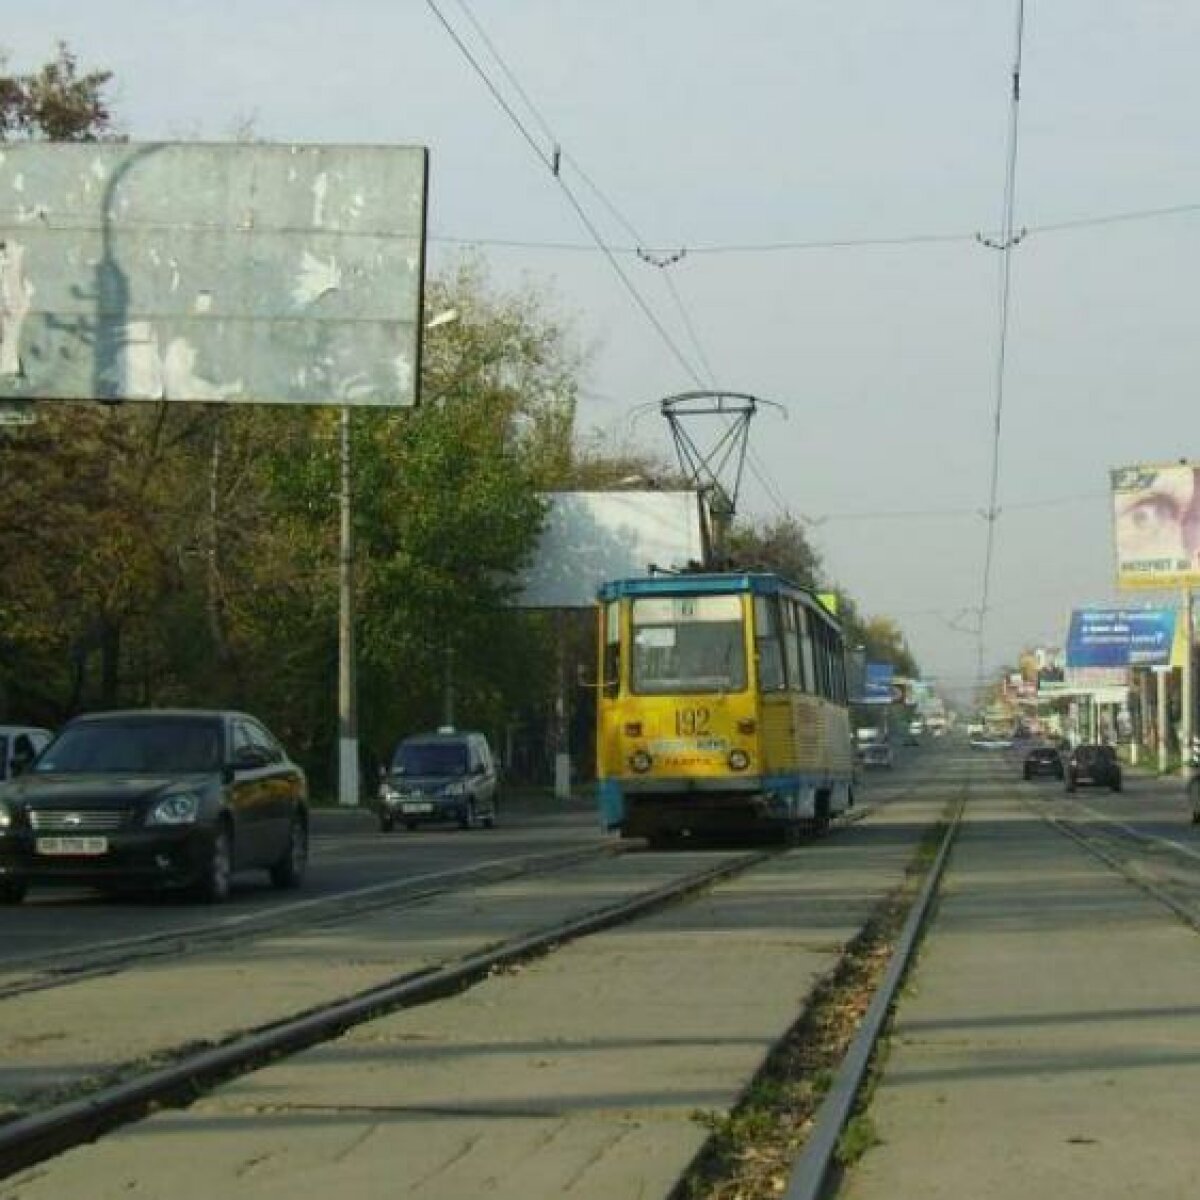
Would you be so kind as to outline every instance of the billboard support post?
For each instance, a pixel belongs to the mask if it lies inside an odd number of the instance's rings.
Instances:
[[[1181,671],[1181,722],[1180,773],[1186,776],[1190,771],[1195,733],[1195,679],[1193,645],[1193,591],[1189,586],[1184,588],[1181,617],[1183,622],[1184,638]]]
[[[1150,740],[1150,731],[1157,728],[1157,721],[1152,721],[1154,699],[1153,690],[1153,671],[1142,671],[1139,676],[1140,695],[1139,714],[1139,732],[1141,740],[1148,756],[1152,754],[1154,748]]]
[[[1171,667],[1157,667],[1154,671],[1157,681],[1156,725],[1158,757],[1158,769],[1160,774],[1165,774],[1168,766],[1168,728],[1169,718],[1167,688],[1167,680]]]

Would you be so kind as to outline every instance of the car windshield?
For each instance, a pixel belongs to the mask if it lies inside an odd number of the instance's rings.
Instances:
[[[217,771],[222,765],[220,724],[215,719],[168,719],[86,722],[65,729],[38,761],[34,769],[36,773],[74,774],[92,773],[173,774]]]
[[[467,774],[467,746],[461,742],[414,742],[402,744],[398,749],[393,762],[393,772],[413,776],[454,776]]]

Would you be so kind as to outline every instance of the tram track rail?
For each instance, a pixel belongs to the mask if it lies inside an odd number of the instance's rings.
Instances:
[[[731,1197],[784,1196],[789,1200],[817,1200],[833,1193],[857,1119],[867,1110],[878,1049],[887,1036],[896,1002],[932,917],[941,883],[971,795],[970,771],[917,845],[904,882],[882,897],[855,936],[843,945],[839,959],[812,990],[794,1023],[782,1034],[737,1103],[728,1113],[697,1113],[713,1132],[670,1193],[670,1200],[727,1200]]]
[[[0,1178],[5,1178],[163,1108],[185,1106],[216,1085],[247,1074],[270,1063],[332,1039],[355,1026],[395,1012],[457,994],[495,972],[547,954],[568,943],[634,921],[666,907],[684,901],[718,883],[745,872],[782,852],[774,848],[739,856],[585,914],[559,922],[448,963],[397,978],[261,1028],[232,1036],[223,1044],[181,1054],[173,1060],[38,1111],[16,1116],[0,1125]]]
[[[1088,809],[1088,821],[1046,813],[1040,814],[1048,824],[1167,909],[1196,932],[1200,932],[1200,854],[1188,847],[1177,844],[1166,838],[1138,830],[1124,822],[1111,819]],[[1155,874],[1127,855],[1129,847],[1155,856],[1161,866],[1164,856],[1187,864],[1191,875],[1182,879],[1166,879]]]
[[[296,916],[302,913],[306,928],[328,927],[390,909],[402,909],[454,891],[553,872],[629,851],[624,844],[606,843],[578,848],[486,861],[444,871],[373,884],[353,892],[301,900],[262,911],[109,941],[81,952],[78,948],[61,949],[0,962],[0,1000],[56,989],[183,955],[198,955],[249,943],[295,928]]]
[[[581,847],[486,861],[443,871],[378,883],[350,892],[295,901],[260,912],[241,913],[228,918],[112,940],[82,951],[77,947],[25,955],[0,962],[0,1001],[33,993],[46,992],[164,960],[225,950],[294,929],[297,914],[303,914],[306,928],[330,927],[367,915],[414,906],[455,891],[539,875],[638,850],[631,842],[605,842]],[[904,798],[912,791],[911,786],[890,797],[859,805],[831,822],[833,828],[857,823],[882,805]]]
[[[964,793],[953,809],[935,855],[906,918],[881,981],[825,1097],[814,1118],[813,1127],[795,1161],[784,1193],[784,1200],[820,1200],[837,1172],[840,1143],[859,1105],[873,1059],[886,1032],[896,1000],[929,923],[949,858],[961,827],[969,793]]]
[[[306,1010],[223,1038],[156,1052],[149,1059],[111,1064],[103,1073],[37,1097],[0,1117],[0,1180],[164,1108],[186,1106],[217,1085],[334,1038],[358,1024],[459,993],[500,970],[553,952],[558,946],[628,923],[689,898],[793,848],[783,844],[733,858],[630,897],[444,963],[417,969]],[[531,871],[528,855],[519,865],[492,862],[445,874],[453,876],[419,892],[396,896],[404,881],[359,905],[324,914],[328,924],[368,910],[411,904],[433,896],[532,874],[548,874],[561,867],[637,850],[627,845],[611,844],[538,856]],[[49,972],[41,984],[9,985],[9,997],[131,970],[177,952],[180,939],[192,931],[173,931],[106,947],[106,960],[85,966],[55,960],[31,964]],[[909,786],[896,795],[861,804],[832,823],[832,831],[852,825],[911,791]],[[229,930],[199,928],[206,936],[187,948],[194,952],[229,943]],[[288,926],[265,917],[241,932],[247,941]]]

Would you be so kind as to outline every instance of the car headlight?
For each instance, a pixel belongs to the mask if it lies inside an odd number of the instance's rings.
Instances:
[[[450,783],[445,787],[443,795],[453,797],[460,797],[466,795],[470,789],[468,784],[464,782]]]
[[[157,802],[150,810],[147,817],[147,823],[155,825],[180,825],[196,823],[200,809],[200,797],[194,793],[185,792],[172,795]]]
[[[9,828],[12,824],[12,813],[8,806],[2,801],[0,801],[0,830]]]
[[[397,790],[388,784],[385,784],[380,787],[379,797],[382,802],[386,804],[395,804],[400,800],[401,796]]]

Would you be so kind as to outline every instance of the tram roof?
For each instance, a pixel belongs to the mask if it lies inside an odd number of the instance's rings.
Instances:
[[[777,574],[752,572],[732,572],[728,573],[694,573],[675,575],[660,575],[614,580],[603,583],[598,590],[598,599],[606,601],[627,597],[686,595],[734,594],[738,593],[803,595],[807,597],[827,616],[832,616],[811,590],[796,584]]]

